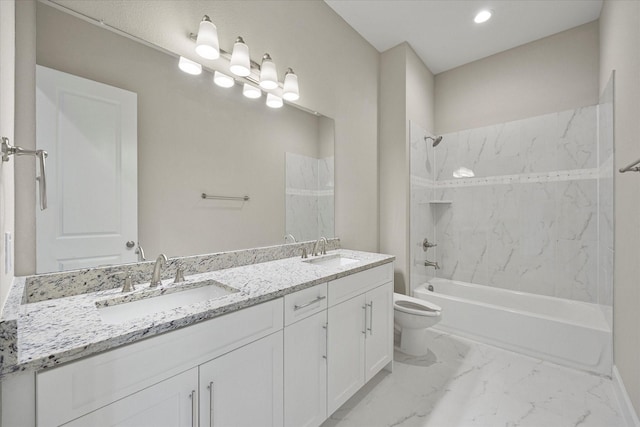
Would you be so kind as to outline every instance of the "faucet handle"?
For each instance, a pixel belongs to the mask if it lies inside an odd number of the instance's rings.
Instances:
[[[120,277],[125,276],[124,283],[121,292],[125,293],[128,292],[135,291],[135,288],[133,284],[132,274],[129,272],[120,272],[115,274]]]
[[[185,281],[184,274],[185,268],[183,263],[179,262],[177,265],[175,278],[173,283],[178,283],[183,282]]]
[[[427,251],[428,248],[436,247],[438,245],[430,242],[429,242],[427,238],[425,238],[422,243],[423,251]]]
[[[302,253],[301,258],[305,259],[309,257],[308,256],[306,247],[303,247],[302,249]]]

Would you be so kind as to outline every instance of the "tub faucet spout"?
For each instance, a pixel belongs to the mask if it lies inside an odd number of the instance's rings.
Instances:
[[[427,267],[433,267],[437,270],[438,269],[440,269],[438,262],[432,262],[427,260],[427,261],[424,262],[424,265]]]

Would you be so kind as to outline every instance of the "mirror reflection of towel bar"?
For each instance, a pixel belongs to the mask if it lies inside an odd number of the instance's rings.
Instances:
[[[249,196],[245,195],[246,196],[225,196],[207,195],[206,193],[202,193],[201,195],[202,199],[224,200],[229,200],[246,201],[250,200]]]
[[[640,163],[640,159],[636,161],[623,168],[619,169],[619,172],[621,173],[630,172],[628,171],[640,172],[640,166],[638,166]]]
[[[12,146],[10,143],[8,138],[2,137],[1,143],[2,161],[6,162],[9,161],[11,155],[21,156],[24,155],[36,156],[39,160],[39,167],[40,175],[36,179],[39,185],[39,193],[40,209],[44,211],[47,207],[46,173],[45,159],[48,155],[46,151],[40,149],[38,150],[28,150],[18,146]]]

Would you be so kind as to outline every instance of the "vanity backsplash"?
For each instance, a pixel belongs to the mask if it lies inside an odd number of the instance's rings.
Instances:
[[[144,262],[121,265],[27,276],[25,280],[25,290],[22,297],[22,303],[31,303],[89,293],[121,287],[127,275],[131,275],[134,284],[149,282],[154,268],[154,260]],[[216,253],[184,257],[171,258],[162,272],[162,279],[168,279],[174,277],[178,263],[184,267],[184,276],[288,258],[301,255],[303,248],[311,254],[315,241],[305,242]],[[340,238],[332,238],[327,241],[326,251],[340,249]]]

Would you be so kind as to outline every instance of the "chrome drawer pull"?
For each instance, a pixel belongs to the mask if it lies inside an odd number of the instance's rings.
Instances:
[[[296,311],[302,309],[326,299],[326,296],[318,296],[318,297],[311,301],[307,303],[300,305],[294,305],[294,311]]]
[[[197,412],[196,399],[196,391],[194,390],[193,389],[189,396],[191,400],[192,410],[192,427],[196,427]]]

